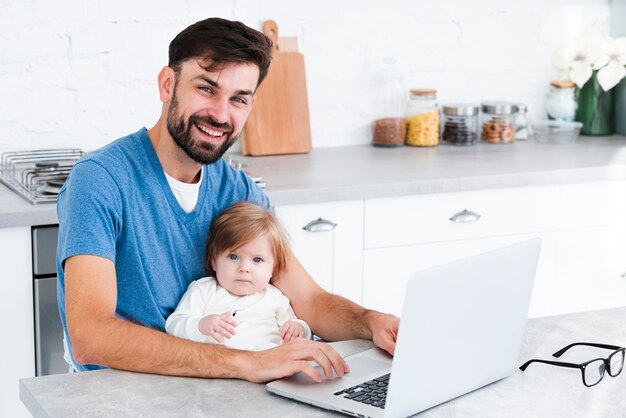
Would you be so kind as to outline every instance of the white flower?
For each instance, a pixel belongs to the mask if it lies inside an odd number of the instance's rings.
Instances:
[[[580,87],[586,83],[591,78],[593,70],[592,66],[596,57],[592,55],[595,48],[591,47],[589,42],[578,41],[574,43],[566,45],[558,51],[554,58],[554,64],[561,72],[561,78],[565,80],[571,80]]]
[[[561,79],[573,81],[580,89],[591,77],[594,70],[598,70],[598,81],[603,90],[607,91],[615,86],[626,74],[626,38],[620,38],[615,40],[610,38],[602,39],[595,37],[590,37],[585,40],[566,45],[558,51],[554,58],[554,64],[561,73]]]
[[[598,70],[598,81],[604,91],[608,91],[619,83],[626,75],[626,38],[610,39],[609,37],[603,44],[602,52],[593,64],[593,68]]]

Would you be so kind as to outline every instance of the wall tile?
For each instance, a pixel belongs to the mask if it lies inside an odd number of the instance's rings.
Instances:
[[[376,73],[386,56],[396,58],[396,69],[404,75],[404,88],[427,86],[439,89],[439,102],[499,99],[526,102],[531,117],[542,117],[548,82],[558,75],[551,63],[552,55],[565,38],[588,32],[607,35],[610,18],[610,0],[528,0],[524,2],[441,0],[429,3],[398,0],[346,0],[332,1],[184,0],[174,3],[163,0],[0,0],[0,92],[0,152],[18,147],[80,146],[87,150],[94,149],[143,126],[151,126],[157,119],[161,108],[156,85],[157,74],[167,61],[167,48],[171,39],[187,25],[209,16],[220,16],[241,21],[259,30],[265,19],[276,19],[282,36],[298,36],[300,50],[305,56],[313,145],[319,147],[369,143],[369,128],[376,106]]]

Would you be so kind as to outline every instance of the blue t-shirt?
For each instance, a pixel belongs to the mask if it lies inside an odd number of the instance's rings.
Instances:
[[[269,209],[269,200],[251,179],[222,160],[205,166],[196,209],[188,214],[181,207],[172,192],[146,130],[142,128],[138,132],[122,138],[86,156],[76,163],[59,195],[58,203],[59,233],[57,260],[59,309],[64,332],[71,352],[71,342],[67,335],[65,303],[64,260],[75,255],[95,255],[114,261],[117,280],[117,297],[116,316],[158,330],[164,330],[167,317],[173,312],[190,282],[205,276],[203,266],[207,236],[211,223],[222,210],[239,201],[247,201]],[[80,370],[103,368],[97,365],[77,365]]]

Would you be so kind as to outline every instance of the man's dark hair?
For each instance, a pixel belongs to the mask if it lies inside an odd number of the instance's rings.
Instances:
[[[169,46],[169,65],[178,75],[182,63],[190,59],[198,59],[206,62],[207,67],[202,67],[208,71],[213,71],[223,63],[249,63],[256,64],[259,69],[258,87],[266,76],[271,61],[272,41],[262,33],[247,26],[240,22],[217,18],[209,18],[193,24],[182,31],[172,40]]]

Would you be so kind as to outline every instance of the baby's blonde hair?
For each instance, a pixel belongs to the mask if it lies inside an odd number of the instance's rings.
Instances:
[[[224,210],[214,221],[209,231],[204,268],[210,276],[215,276],[215,272],[211,263],[223,252],[234,250],[263,235],[267,236],[271,247],[274,259],[274,266],[272,277],[285,269],[288,246],[286,235],[280,223],[272,213],[258,206],[245,202],[241,202],[233,205]]]

